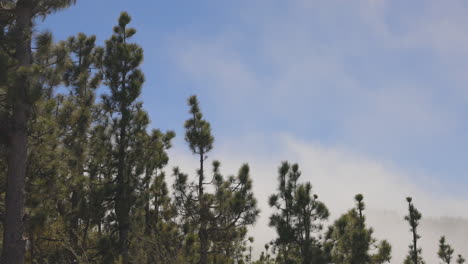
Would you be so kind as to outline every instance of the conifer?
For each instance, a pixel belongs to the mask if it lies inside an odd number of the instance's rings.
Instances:
[[[323,226],[322,222],[328,218],[329,214],[328,210],[324,203],[320,202],[317,195],[312,192],[312,186],[309,182],[303,183],[297,183],[301,175],[298,164],[291,164],[284,162],[280,165],[278,180],[279,182],[278,193],[271,195],[269,199],[269,203],[271,207],[275,208],[277,212],[270,216],[270,226],[274,226],[279,237],[273,242],[279,251],[279,258],[285,263],[293,263],[297,258],[302,264],[313,263],[325,263],[325,259],[321,247],[319,237],[315,235],[322,230]]]
[[[446,241],[445,236],[442,236],[439,241],[439,245],[438,256],[444,264],[450,264],[452,259],[452,256],[454,252],[454,249],[448,244],[446,244]]]
[[[405,264],[411,264],[409,263],[418,264],[423,264],[425,263],[421,255],[422,249],[417,247],[417,241],[422,237],[417,233],[417,228],[422,217],[422,215],[417,209],[414,205],[411,197],[407,197],[406,199],[408,203],[408,215],[404,219],[408,222],[410,226],[410,230],[412,234],[412,243],[409,247],[409,254],[405,260]]]
[[[226,179],[220,173],[220,162],[214,160],[211,180],[207,180],[207,174],[205,170],[205,163],[208,153],[213,149],[214,138],[211,134],[211,124],[204,119],[196,96],[191,96],[188,101],[191,117],[185,123],[185,139],[192,153],[198,157],[199,167],[197,171],[197,180],[193,182],[188,182],[188,175],[181,172],[178,168],[174,168],[175,184],[174,182],[175,201],[180,213],[186,220],[184,228],[188,233],[186,245],[198,246],[198,257],[196,261],[201,264],[207,264],[213,248],[219,243],[228,237],[242,231],[242,229],[254,222],[259,212],[256,201],[252,192],[252,183],[249,166],[245,163],[240,169],[237,176],[231,176]],[[214,188],[214,193],[206,192],[209,187]],[[231,254],[225,248],[220,254]],[[196,243],[191,242],[194,234]]]
[[[25,224],[25,185],[28,154],[28,131],[30,124],[32,111],[43,90],[42,79],[48,65],[38,65],[34,59],[32,48],[31,50],[35,26],[33,22],[36,17],[45,17],[51,13],[67,7],[75,2],[74,0],[19,0],[17,1],[1,1],[2,9],[0,13],[1,40],[1,46],[7,48],[1,52],[2,67],[6,66],[4,88],[7,101],[6,106],[8,110],[0,115],[1,133],[2,142],[6,143],[8,148],[7,157],[6,194],[3,243],[1,262],[5,264],[14,263],[19,264],[24,263],[26,242],[24,238]],[[40,46],[37,53],[41,53]]]
[[[115,211],[118,233],[118,254],[121,258],[123,264],[130,263],[129,246],[130,241],[129,237],[131,226],[130,215],[135,199],[136,178],[138,174],[137,161],[141,160],[134,155],[141,150],[135,148],[137,133],[144,133],[149,120],[141,108],[141,103],[137,102],[144,80],[144,76],[140,69],[143,58],[143,51],[141,47],[134,43],[129,42],[137,30],[127,27],[132,19],[126,12],[122,12],[118,20],[118,25],[114,27],[114,33],[110,39],[106,41],[99,64],[101,68],[105,84],[111,92],[102,96],[104,109],[111,119],[112,125],[112,137],[115,141],[115,149],[112,154],[116,164],[115,184],[113,197],[115,204]]]
[[[379,244],[373,236],[373,229],[366,227],[364,211],[365,207],[364,198],[362,194],[357,194],[355,197],[356,207],[336,220],[327,232],[327,245],[332,261],[337,264],[343,264],[347,263],[354,264],[379,264],[391,261],[391,246],[386,240],[382,240]]]

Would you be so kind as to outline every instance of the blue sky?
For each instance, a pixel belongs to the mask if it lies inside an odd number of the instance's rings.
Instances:
[[[145,49],[143,69],[146,77],[142,98],[156,128],[176,130],[178,137],[174,153],[175,163],[191,159],[183,143],[183,123],[187,116],[186,98],[193,93],[198,95],[207,118],[212,124],[218,148],[214,155],[234,170],[241,161],[248,161],[258,173],[253,179],[260,184],[273,182],[260,190],[269,193],[274,190],[274,174],[280,160],[292,159],[303,163],[305,177],[318,188],[327,189],[327,184],[345,182],[354,177],[363,181],[356,185],[356,191],[374,193],[377,200],[389,201],[394,193],[403,199],[406,194],[419,196],[424,209],[435,211],[445,206],[435,201],[456,201],[444,213],[464,216],[459,203],[467,200],[468,111],[468,4],[461,0],[440,1],[436,0],[311,0],[167,1],[79,0],[77,5],[48,18],[40,27],[50,29],[58,41],[78,32],[96,35],[100,43],[110,36],[120,11],[128,11],[133,18],[131,25],[139,31],[134,40]],[[391,209],[405,205],[399,201]],[[389,193],[380,197],[378,193]]]
[[[322,144],[343,147],[396,165],[407,170],[433,176],[448,182],[451,188],[460,188],[459,182],[466,182],[468,145],[466,121],[468,92],[465,79],[467,67],[468,35],[461,30],[468,22],[463,16],[467,8],[463,1],[387,1],[375,0],[363,1],[151,1],[80,0],[76,6],[48,18],[42,26],[53,31],[58,41],[76,32],[96,34],[100,43],[109,36],[120,12],[126,10],[133,16],[132,26],[139,30],[134,40],[145,49],[145,61],[143,67],[147,81],[144,88],[143,99],[156,127],[175,130],[182,136],[181,126],[186,116],[185,99],[191,94],[199,95],[207,116],[212,123],[218,140],[233,140],[256,133],[273,141],[272,135],[283,133]],[[265,142],[266,152],[275,151],[275,144]]]

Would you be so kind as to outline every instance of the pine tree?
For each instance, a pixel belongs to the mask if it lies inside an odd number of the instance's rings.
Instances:
[[[382,240],[379,244],[373,236],[373,228],[366,228],[364,212],[365,207],[362,194],[355,195],[356,207],[340,217],[329,229],[327,233],[327,247],[333,262],[339,264],[365,264],[369,263],[376,264],[380,264],[386,262],[390,262],[391,256],[391,246],[386,240]],[[376,249],[378,252],[371,252],[372,249]]]
[[[272,258],[269,252],[270,248],[270,244],[265,244],[264,246],[265,250],[261,252],[259,259],[252,263],[257,264],[272,264],[277,263],[274,258]]]
[[[85,171],[88,167],[89,140],[94,112],[96,111],[95,100],[95,90],[100,83],[100,75],[94,71],[96,60],[95,54],[96,52],[95,37],[80,33],[75,37],[71,37],[65,42],[66,47],[70,53],[70,62],[67,66],[63,77],[65,85],[70,87],[70,92],[64,99],[62,103],[61,112],[58,118],[64,133],[62,137],[65,154],[67,158],[67,172],[64,180],[68,183],[67,187],[69,192],[70,201],[68,203],[70,207],[64,216],[68,229],[70,245],[75,251],[71,256],[71,262],[75,262],[76,254],[82,255],[85,252],[81,252],[86,246],[86,242],[90,226],[90,220],[91,216],[88,205],[90,186],[89,177],[85,176]]]
[[[164,133],[155,129],[150,134],[145,136],[145,142],[143,158],[145,162],[144,167],[144,174],[143,181],[140,187],[141,198],[144,205],[144,229],[142,234],[145,239],[144,247],[147,249],[144,255],[146,255],[145,263],[172,262],[175,258],[177,245],[173,244],[177,240],[174,226],[168,222],[174,219],[176,213],[172,206],[168,188],[165,179],[165,174],[162,169],[168,164],[169,157],[166,151],[171,147],[171,141],[174,137],[175,133],[171,131]]]
[[[68,242],[63,234],[66,229],[63,221],[59,220],[65,211],[65,198],[68,193],[66,182],[63,177],[66,170],[66,164],[62,161],[65,154],[60,143],[59,139],[63,134],[57,119],[60,110],[60,102],[59,97],[41,98],[36,104],[30,127],[29,145],[30,153],[28,157],[26,189],[26,232],[28,243],[28,253],[26,257],[28,261],[41,263],[54,262],[60,262],[67,263],[71,253]]]
[[[76,108],[70,106],[72,101],[60,94],[56,96],[52,93],[52,88],[61,82],[63,74],[68,71],[72,64],[67,54],[68,47],[64,42],[54,45],[50,33],[46,32],[36,37],[36,49],[34,61],[37,65],[49,65],[41,70],[42,92],[36,104],[31,120],[29,135],[29,143],[30,153],[28,159],[26,194],[26,208],[28,245],[29,251],[28,260],[40,262],[64,262],[70,259],[80,258],[82,248],[74,245],[62,235],[65,231],[72,235],[71,229],[57,220],[61,217],[68,216],[70,212],[66,202],[70,193],[68,189],[69,185],[73,180],[70,176],[71,163],[66,161],[76,160],[69,150],[70,144],[66,143],[70,135],[78,132],[65,125],[68,121],[76,119],[78,115],[68,110]],[[50,241],[54,241],[54,246],[50,247]],[[45,243],[45,238],[49,241]]]
[[[110,214],[114,209],[113,201],[114,193],[116,167],[114,146],[115,144],[113,137],[115,131],[112,125],[112,120],[104,110],[101,103],[96,107],[101,110],[95,113],[95,122],[90,132],[89,145],[89,161],[87,170],[89,179],[89,211],[93,213],[90,216],[90,225],[94,226],[94,236],[96,252],[93,254],[101,259],[101,263],[112,263],[116,249],[115,241],[119,240],[114,237],[114,227],[111,223],[115,222],[115,214]]]
[[[278,178],[279,182],[278,193],[269,197],[269,204],[278,211],[270,217],[270,226],[274,226],[277,232],[278,236],[274,243],[279,250],[280,255],[278,257],[285,263],[294,263],[297,258],[296,251],[300,256],[300,261],[305,264],[308,263],[320,263],[325,261],[320,250],[321,245],[318,240],[314,235],[321,231],[323,226],[320,222],[326,220],[329,214],[328,210],[324,204],[318,200],[318,196],[312,193],[312,187],[310,183],[299,184],[298,180],[301,175],[298,164],[291,165],[287,162],[283,162],[279,169],[279,174]]]
[[[140,160],[132,156],[131,151],[140,151],[132,147],[137,133],[143,133],[149,120],[144,120],[146,114],[142,113],[141,104],[136,101],[140,94],[144,78],[143,74],[139,68],[143,59],[143,50],[136,44],[127,42],[136,33],[135,29],[127,27],[132,18],[124,11],[118,19],[118,25],[114,27],[114,33],[110,39],[106,41],[105,47],[102,53],[102,60],[100,64],[105,81],[110,90],[110,94],[103,96],[103,105],[106,112],[112,119],[112,125],[114,133],[113,137],[116,143],[115,158],[116,163],[115,190],[114,198],[116,220],[118,224],[118,254],[121,258],[123,264],[128,264],[130,260],[129,252],[130,212],[135,201],[134,191],[136,187],[136,178],[139,173],[135,171],[136,164],[131,162]]]
[[[208,234],[209,208],[208,196],[204,194],[206,185],[205,181],[204,162],[207,158],[206,154],[213,148],[214,137],[211,134],[211,128],[209,123],[202,119],[202,114],[196,97],[192,96],[189,100],[189,104],[191,108],[190,112],[193,117],[185,122],[185,126],[186,132],[185,139],[188,143],[192,153],[199,156],[199,164],[197,192],[198,192],[199,208],[198,212],[199,216],[199,227],[198,234],[200,242],[200,264],[207,264],[208,260],[209,240]]]
[[[252,182],[250,178],[248,165],[244,164],[240,169],[237,176],[232,176],[225,180],[219,170],[220,164],[217,160],[213,162],[213,177],[210,181],[206,181],[205,162],[208,153],[212,150],[214,138],[211,134],[210,124],[204,119],[196,96],[191,96],[188,101],[192,117],[186,121],[185,126],[186,131],[185,138],[193,154],[198,156],[199,167],[197,172],[198,180],[192,183],[188,183],[188,175],[182,173],[178,168],[174,168],[175,184],[174,182],[175,201],[181,216],[185,218],[184,231],[187,235],[186,243],[187,247],[198,246],[198,264],[208,264],[210,252],[215,243],[219,242],[227,236],[235,233],[254,222],[259,212],[252,191]],[[208,186],[214,187],[214,193],[207,193]]]
[[[465,260],[462,255],[459,254],[457,257],[457,262],[456,260],[457,264],[461,264],[465,263]]]
[[[318,196],[312,193],[312,188],[311,184],[307,182],[307,183],[298,185],[296,196],[297,202],[295,206],[295,214],[298,218],[296,229],[297,242],[299,243],[302,257],[302,263],[304,264],[325,262],[325,261],[320,248],[321,246],[318,240],[314,235],[323,230],[323,226],[320,222],[328,219],[329,213],[324,203],[318,201]]]
[[[288,162],[283,162],[279,169],[279,174],[278,179],[279,181],[278,194],[273,194],[269,199],[269,203],[271,207],[275,207],[280,212],[270,216],[270,226],[275,226],[278,236],[278,237],[275,241],[275,246],[279,248],[280,253],[279,257],[283,259],[284,263],[288,263],[292,262],[290,255],[295,240],[294,235],[293,219],[294,217],[293,207],[295,191],[297,187],[297,182],[300,176],[299,167],[295,164],[292,169]]]
[[[409,247],[409,254],[405,260],[405,264],[411,264],[409,263],[418,264],[423,264],[425,263],[421,256],[422,249],[417,247],[417,241],[422,237],[417,233],[417,228],[422,217],[421,213],[415,208],[412,202],[412,197],[407,197],[406,199],[408,203],[408,210],[409,212],[407,216],[405,216],[405,220],[409,223],[413,238],[412,244]]]
[[[442,236],[439,241],[439,245],[438,256],[442,261],[442,262],[446,264],[450,264],[452,259],[452,256],[454,252],[454,249],[448,244],[446,244],[445,236]]]
[[[373,242],[370,236],[373,232],[366,232],[365,227],[365,218],[363,214],[364,208],[365,210],[365,205],[363,201],[363,195],[358,193],[355,197],[356,205],[356,209],[355,209],[358,214],[357,229],[355,234],[354,244],[352,252],[352,256],[351,261],[352,264],[365,263],[369,263],[370,259],[368,252],[371,243]]]
[[[52,220],[58,218],[57,211],[58,201],[62,201],[66,184],[61,177],[65,163],[61,162],[64,155],[59,140],[64,135],[58,123],[57,117],[61,106],[61,96],[54,96],[51,90],[62,81],[61,77],[68,61],[66,49],[64,43],[54,44],[52,36],[48,31],[36,36],[34,46],[36,47],[33,57],[34,65],[40,72],[37,78],[31,78],[35,84],[36,90],[41,92],[36,94],[34,110],[31,114],[28,132],[28,155],[27,168],[25,214],[25,236],[28,241],[28,249],[27,261],[45,262],[45,256],[44,252],[62,254],[58,252],[65,250],[61,245],[57,247],[58,243],[54,248],[47,246],[43,238],[54,237],[54,241],[61,236],[54,232],[63,230],[58,222]],[[53,261],[51,257],[47,262]]]
[[[7,156],[6,196],[4,226],[3,247],[1,260],[3,264],[14,263],[24,263],[25,249],[24,231],[25,227],[24,209],[25,203],[25,189],[26,169],[28,150],[28,132],[32,109],[40,95],[42,90],[40,74],[44,68],[34,63],[31,48],[34,29],[34,19],[39,16],[44,17],[51,13],[68,6],[76,1],[70,0],[20,0],[16,1],[1,1],[2,7],[0,16],[2,31],[2,47],[8,47],[6,53],[11,58],[7,61],[14,61],[8,69],[7,73],[10,77],[6,87],[8,115],[3,117],[1,123],[5,123],[6,131],[2,132],[9,149]]]

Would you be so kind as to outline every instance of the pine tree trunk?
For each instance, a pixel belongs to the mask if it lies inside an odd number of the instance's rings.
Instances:
[[[30,260],[31,264],[34,264],[35,252],[35,246],[34,235],[33,231],[30,231],[29,234],[29,239],[30,245],[29,243],[30,255]]]
[[[417,242],[417,235],[416,226],[413,226],[413,245],[414,249],[413,260],[414,264],[418,264],[418,259]]]
[[[150,237],[151,227],[150,221],[151,223],[150,206],[150,199],[149,194],[145,202],[145,227],[144,232],[147,237]],[[151,174],[149,172],[148,168],[146,168],[145,176],[147,181],[146,180],[145,189],[149,191],[150,185]],[[147,253],[146,262],[147,264],[151,264],[156,263],[151,259],[153,259],[152,256],[153,255],[148,252]]]
[[[78,192],[79,191],[75,190],[72,192],[71,201],[71,216],[69,233],[69,237],[72,249],[76,252],[78,252],[78,216],[77,212],[78,202]],[[76,261],[76,257],[72,252],[70,256],[72,262],[70,263],[75,263]]]
[[[208,239],[206,229],[206,223],[204,223],[205,228],[200,227],[199,233],[200,239],[200,264],[207,264],[208,262]]]
[[[207,223],[207,219],[208,215],[206,202],[204,198],[204,189],[203,185],[204,177],[203,178],[204,173],[203,170],[204,154],[202,151],[200,154],[200,167],[199,184],[198,189],[199,187],[200,211],[200,227],[199,231],[200,247],[200,257],[199,264],[208,264],[208,246],[209,240],[208,242]]]
[[[83,250],[83,245],[80,245],[80,227],[79,223],[80,218],[79,205],[82,199],[80,195],[84,187],[81,181],[76,185],[74,185],[71,198],[71,214],[69,236],[70,241],[72,248],[78,256],[82,256]],[[79,137],[78,145],[73,146],[79,149],[77,154],[78,158],[75,166],[72,170],[73,177],[81,177],[84,173],[84,159],[82,156],[84,151],[82,144],[85,144],[86,140],[85,136],[82,135],[86,132],[80,131],[81,134],[77,135],[78,139]],[[78,263],[77,255],[76,257],[72,252],[71,256],[71,263]]]
[[[129,256],[128,239],[129,235],[128,228],[124,227],[127,225],[125,223],[124,225],[120,225],[119,229],[120,239],[120,243],[122,260],[122,264],[128,264],[130,263]]]
[[[14,97],[13,104],[13,109],[8,153],[7,158],[8,169],[7,174],[6,201],[5,208],[4,231],[2,256],[1,261],[2,264],[24,264],[25,248],[26,242],[23,236],[25,226],[24,219],[25,193],[25,183],[27,159],[27,131],[31,105],[28,101],[27,94],[28,88],[28,83],[25,78],[17,79],[12,91]],[[16,58],[20,66],[25,67],[30,67],[31,63],[31,48],[32,2],[29,0],[17,1],[16,14],[16,26],[15,30],[16,48]]]
[[[124,105],[121,110],[122,116],[120,127],[118,159],[117,187],[116,206],[116,213],[119,231],[119,252],[122,259],[122,264],[130,264],[128,243],[130,223],[129,222],[129,192],[129,176],[127,172],[126,156],[127,144],[127,130],[126,132],[129,116],[129,114]]]
[[[309,212],[303,212],[306,216],[303,220],[304,224],[304,230],[305,238],[303,242],[302,240],[302,264],[310,264],[312,260],[311,261],[312,257],[311,250],[312,243],[310,235],[311,232],[310,227],[310,219],[307,217],[308,213]]]

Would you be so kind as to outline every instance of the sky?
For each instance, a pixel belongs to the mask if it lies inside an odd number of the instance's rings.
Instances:
[[[58,41],[80,32],[96,36],[99,44],[109,37],[121,11],[127,11],[133,18],[131,26],[138,30],[133,40],[144,48],[145,56],[142,68],[146,77],[141,99],[152,120],[152,127],[175,131],[178,135],[171,153],[171,166],[179,166],[187,172],[194,172],[195,161],[183,139],[183,123],[188,117],[187,98],[194,93],[198,96],[205,116],[211,123],[215,140],[215,148],[209,158],[220,159],[225,174],[234,174],[243,162],[251,166],[255,190],[262,213],[252,233],[256,238],[256,255],[275,233],[267,227],[269,210],[266,200],[275,191],[277,168],[283,160],[298,162],[303,173],[302,180],[312,182],[315,191],[332,211],[331,220],[353,206],[353,195],[359,192],[364,194],[369,213],[369,222],[375,226],[378,238],[392,237],[394,246],[394,263],[400,263],[407,250],[409,233],[402,219],[406,211],[405,196],[413,196],[416,205],[428,220],[427,235],[423,234],[422,243],[433,251],[424,253],[429,263],[435,262],[436,237],[447,225],[446,216],[455,217],[468,228],[464,219],[468,217],[468,161],[468,121],[468,30],[468,2],[460,0],[289,0],[225,0],[169,1],[79,0],[76,5],[39,22],[40,30],[51,30]],[[468,255],[468,240],[451,231],[454,246]]]

